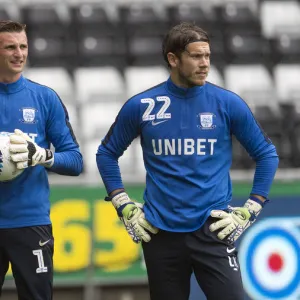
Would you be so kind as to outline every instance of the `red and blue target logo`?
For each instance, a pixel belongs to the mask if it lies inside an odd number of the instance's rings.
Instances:
[[[259,222],[253,225],[244,235],[240,246],[239,257],[244,286],[247,293],[254,300],[269,300],[273,299],[288,300],[292,300],[299,299],[300,295],[300,232],[298,228],[300,224],[300,218],[271,218]]]

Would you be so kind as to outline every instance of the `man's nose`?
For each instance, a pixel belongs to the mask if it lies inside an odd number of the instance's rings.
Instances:
[[[200,63],[201,66],[203,66],[207,67],[209,64],[209,60],[204,57],[203,58]]]
[[[14,52],[14,56],[19,57],[23,56],[22,55],[22,51],[20,47],[17,47]]]

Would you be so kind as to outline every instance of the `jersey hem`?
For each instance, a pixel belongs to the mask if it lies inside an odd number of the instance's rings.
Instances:
[[[150,222],[153,226],[157,227],[158,229],[170,232],[180,232],[182,233],[187,232],[185,233],[196,231],[202,227],[207,220],[210,215],[211,210],[217,210],[215,209],[221,210],[225,209],[228,207],[228,203],[226,203],[226,205],[216,208],[211,208],[204,216],[204,217],[200,223],[196,226],[190,229],[186,228],[175,228],[173,227],[171,228],[167,226],[162,226],[165,224],[155,224],[155,221],[152,219],[147,217],[147,214],[146,216],[146,220]]]
[[[11,224],[0,224],[0,229],[11,228],[17,228],[26,227],[35,226],[50,225],[51,223],[51,222],[49,219],[48,221],[44,221],[28,222],[21,223],[15,224],[17,223]]]

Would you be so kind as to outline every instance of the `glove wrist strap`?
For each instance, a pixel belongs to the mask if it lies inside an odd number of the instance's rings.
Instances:
[[[54,162],[54,155],[53,151],[52,151],[48,149],[44,149],[45,151],[45,162],[40,165],[44,165],[42,166],[49,168],[53,166]]]
[[[263,201],[256,197],[252,195],[250,195],[249,199],[253,201],[254,201],[259,204],[263,207],[271,200],[267,199],[264,201]]]
[[[111,197],[111,201],[116,210],[117,210],[118,212],[121,207],[124,208],[124,206],[132,202],[128,195],[123,191],[121,192],[116,194]]]
[[[113,198],[118,195],[122,193],[125,193],[124,190],[122,190],[112,196],[109,196],[109,195],[104,198],[105,201],[112,201]]]

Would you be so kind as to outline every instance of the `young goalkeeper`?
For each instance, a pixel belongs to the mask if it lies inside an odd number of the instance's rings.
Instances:
[[[18,293],[18,299],[43,300],[52,300],[53,264],[53,255],[54,243],[50,218],[49,186],[46,168],[58,174],[77,176],[82,172],[83,165],[81,153],[70,124],[68,114],[58,95],[51,89],[26,79],[22,74],[28,54],[28,46],[25,25],[11,21],[0,21],[0,130],[13,133],[10,137],[10,147],[11,157],[19,169],[26,169],[15,180],[7,182],[0,182],[0,295],[5,276],[10,262]],[[49,150],[51,143],[55,148],[55,152]]]
[[[191,275],[193,271],[207,299],[244,300],[244,294],[236,250],[234,244],[246,228],[252,224],[264,206],[278,165],[278,158],[275,147],[259,126],[246,103],[238,95],[205,81],[210,65],[210,45],[207,33],[193,24],[183,23],[172,28],[167,34],[163,43],[163,56],[170,69],[170,79],[129,99],[124,105],[98,149],[97,156],[97,164],[111,202],[116,209],[133,241],[142,243],[148,275],[151,300],[188,300]],[[123,185],[118,164],[118,159],[136,136],[140,136],[144,162],[147,173],[143,208],[131,200]],[[252,190],[243,207],[230,207],[232,192],[229,172],[232,160],[232,134],[236,137],[256,163],[256,168]]]

